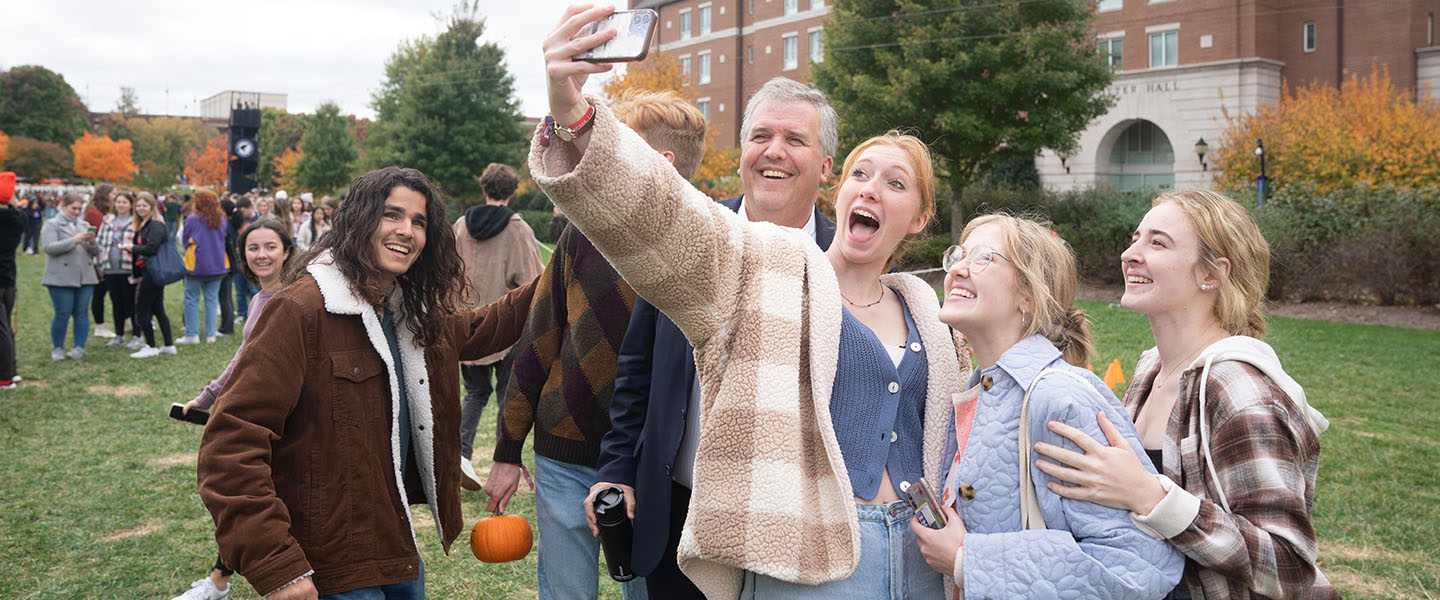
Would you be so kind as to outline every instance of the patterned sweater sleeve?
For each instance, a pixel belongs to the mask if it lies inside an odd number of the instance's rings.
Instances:
[[[573,145],[552,138],[548,146],[541,146],[537,134],[532,142],[529,166],[538,184],[595,245],[636,292],[669,316],[697,347],[725,331],[725,325],[739,303],[735,301],[742,279],[746,246],[764,242],[755,235],[756,228],[691,186],[667,161],[634,132],[616,119],[609,109],[595,100],[595,123],[587,150],[580,156]]]
[[[1306,468],[1307,461],[1318,460],[1318,442],[1305,425],[1302,416],[1291,414],[1292,405],[1277,386],[1248,366],[1239,367],[1237,363],[1216,363],[1207,382],[1207,417],[1211,422],[1210,444],[1216,470],[1231,512],[1207,498],[1197,498],[1188,512],[1174,515],[1149,515],[1163,521],[1156,529],[1169,536],[1169,541],[1198,564],[1266,597],[1283,598],[1307,597],[1316,581],[1317,540],[1310,518],[1310,503],[1305,490],[1313,488],[1313,469]],[[1190,495],[1177,485],[1170,493]],[[1244,369],[1249,375],[1231,376],[1231,372]]]
[[[538,278],[525,327],[518,341],[510,382],[499,405],[499,434],[492,458],[497,462],[516,464],[521,462],[523,445],[534,425],[541,395],[552,368],[562,368],[560,355],[561,337],[559,333],[569,326],[567,292],[576,243],[573,228],[566,230],[557,243],[551,259]]]
[[[963,559],[958,565],[966,599],[1031,597],[1145,599],[1161,597],[1179,583],[1184,563],[1180,553],[1162,541],[1151,538],[1130,522],[1127,512],[1056,495],[1045,486],[1053,479],[1034,466],[1032,453],[1031,475],[1048,528],[988,534],[967,533],[961,548]],[[1143,447],[1117,403],[1104,401],[1094,392],[1056,378],[1044,380],[1032,396],[1031,439],[1079,452],[1072,442],[1048,430],[1047,421],[1061,421],[1101,441],[1107,439],[1098,427],[1096,415],[1101,409],[1122,431],[1133,448]]]

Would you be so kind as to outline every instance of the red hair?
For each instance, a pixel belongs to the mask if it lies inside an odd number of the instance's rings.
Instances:
[[[213,229],[219,227],[223,221],[224,215],[216,195],[212,190],[202,188],[196,191],[193,197],[193,203],[192,207],[193,213],[201,216],[209,227]]]

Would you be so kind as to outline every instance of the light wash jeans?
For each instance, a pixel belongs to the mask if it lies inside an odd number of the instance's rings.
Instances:
[[[46,286],[50,295],[54,312],[50,329],[53,348],[63,348],[66,333],[70,319],[74,319],[74,347],[84,348],[90,330],[89,307],[94,289],[94,285],[84,285],[77,287]]]
[[[330,595],[320,596],[318,600],[426,600],[426,595],[424,589],[424,562],[419,560],[419,575],[417,579],[398,583],[357,589]]]
[[[219,315],[219,300],[218,295],[221,283],[221,278],[215,278],[208,281],[186,277],[184,281],[183,314],[186,336],[198,336],[200,331],[199,303],[203,292],[205,307],[205,337],[215,337]]]
[[[593,536],[588,527],[583,504],[595,479],[597,469],[554,460],[535,455],[535,502],[538,536],[537,580],[540,600],[567,600],[597,597],[600,576],[599,555],[599,539]],[[643,577],[619,584],[625,600],[648,600]],[[606,573],[604,581],[614,583]]]
[[[741,598],[761,600],[777,599],[864,600],[943,599],[945,593],[942,576],[928,566],[909,527],[913,511],[902,501],[884,505],[857,504],[861,542],[861,557],[855,572],[846,580],[815,586],[787,582],[746,571]]]

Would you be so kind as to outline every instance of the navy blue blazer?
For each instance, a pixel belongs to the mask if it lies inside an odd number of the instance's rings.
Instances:
[[[618,355],[617,370],[610,407],[611,430],[602,438],[595,480],[630,485],[635,489],[637,506],[632,551],[632,567],[637,574],[647,577],[654,571],[663,555],[669,536],[672,470],[684,435],[689,396],[696,376],[693,348],[676,324],[645,300],[637,297],[629,325]],[[815,209],[816,243],[822,250],[828,248],[834,236],[835,223]],[[731,210],[739,211],[740,197],[718,201]]]

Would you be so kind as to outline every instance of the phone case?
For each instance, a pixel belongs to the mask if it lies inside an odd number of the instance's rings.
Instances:
[[[170,410],[170,417],[177,420],[189,422],[201,425],[205,425],[208,422],[209,412],[201,409],[191,409],[188,413],[184,412],[182,404],[176,403],[172,403]]]
[[[648,53],[658,26],[659,14],[650,8],[632,11],[621,11],[591,25],[587,35],[599,31],[602,22],[611,27],[610,19],[620,15],[648,14],[648,20],[644,22],[644,32],[642,37],[637,29],[643,23],[637,23],[632,16],[628,29],[618,31],[616,37],[585,53],[574,56],[572,60],[584,61],[597,63],[638,62],[644,60]],[[631,53],[630,49],[622,46],[632,45],[636,39],[643,39],[638,54]]]
[[[902,490],[905,495],[905,500],[914,510],[917,518],[923,526],[933,529],[941,529],[945,527],[946,520],[937,498],[923,477],[908,485],[902,482]]]

